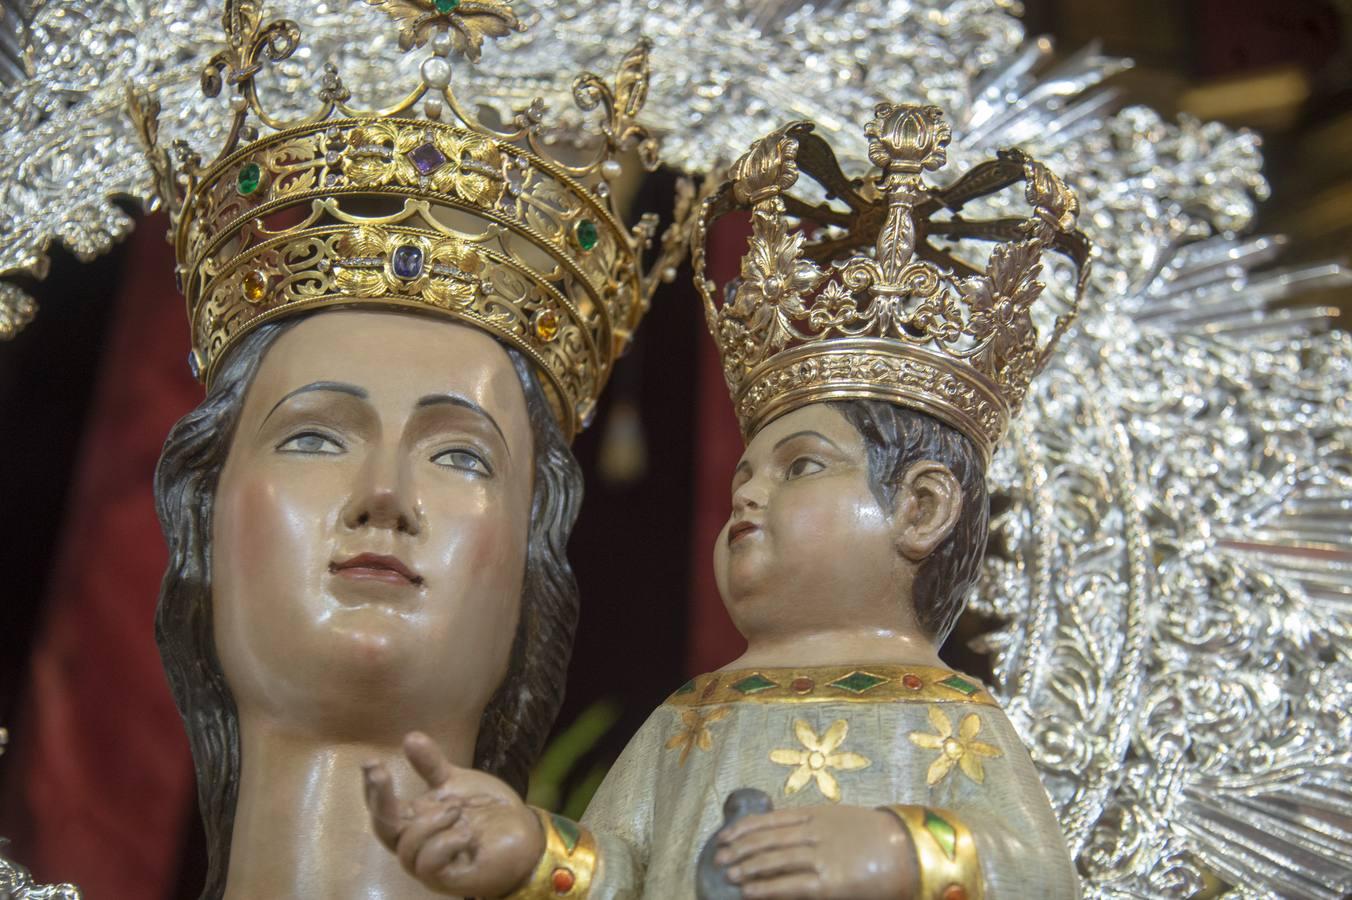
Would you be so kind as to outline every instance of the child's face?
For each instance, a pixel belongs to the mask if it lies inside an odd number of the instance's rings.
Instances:
[[[909,589],[908,562],[897,552],[897,523],[871,491],[865,443],[854,427],[831,406],[821,402],[801,408],[768,424],[753,438],[733,475],[731,515],[715,545],[715,572],[721,594],[733,620],[745,637],[837,629],[862,615],[872,621],[881,613],[891,618],[908,599],[897,594]]]

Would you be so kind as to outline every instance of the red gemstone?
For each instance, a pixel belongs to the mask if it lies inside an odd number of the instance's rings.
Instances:
[[[943,900],[966,900],[967,893],[964,887],[956,883],[952,883],[946,888],[941,896]]]
[[[805,677],[797,677],[791,683],[791,689],[798,693],[805,693],[809,692],[815,687],[815,683],[812,679]]]
[[[575,883],[575,877],[571,870],[561,867],[555,869],[552,875],[552,885],[556,894],[565,894],[572,890]]]
[[[911,690],[920,690],[923,686],[923,680],[918,676],[911,673],[907,673],[902,677],[902,682],[905,687]]]

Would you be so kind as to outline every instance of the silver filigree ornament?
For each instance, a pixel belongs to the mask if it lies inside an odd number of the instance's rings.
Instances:
[[[1172,124],[1146,108],[1124,108],[1102,81],[1125,65],[1088,48],[1053,63],[1049,41],[1024,35],[1015,3],[986,0],[787,0],[534,2],[513,4],[531,30],[506,37],[467,78],[477,97],[496,96],[504,121],[537,95],[560,117],[572,108],[572,71],[610,71],[638,32],[651,37],[653,79],[643,121],[663,136],[665,158],[698,173],[739,157],[750,140],[793,119],[812,119],[857,173],[867,169],[867,148],[855,129],[879,98],[941,105],[954,117],[949,171],[962,171],[1000,147],[1018,146],[1064,175],[1081,199],[1081,226],[1100,250],[1077,321],[1039,381],[990,473],[1001,508],[976,608],[1004,623],[987,637],[1001,698],[1039,765],[1092,898],[1186,897],[1221,882],[1236,897],[1340,898],[1352,884],[1352,408],[1352,341],[1327,329],[1331,311],[1289,303],[1307,289],[1350,282],[1339,265],[1272,269],[1279,241],[1241,236],[1266,191],[1257,136],[1188,119]],[[40,276],[53,239],[87,255],[105,250],[128,226],[113,197],[149,204],[153,182],[121,106],[128,81],[159,92],[163,133],[215,146],[226,131],[228,109],[202,106],[197,80],[205,48],[217,41],[217,7],[209,4],[110,4],[1,0],[20,63],[0,52],[0,276]],[[387,67],[404,64],[389,30],[361,27],[362,3],[279,4],[276,13],[305,21],[310,51],[279,65],[280,96],[293,89],[301,113],[330,59],[341,59],[348,89],[391,83]],[[22,319],[25,294],[10,287],[0,299]]]

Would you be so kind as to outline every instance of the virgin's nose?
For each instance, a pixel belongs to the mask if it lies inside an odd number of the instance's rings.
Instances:
[[[391,451],[375,452],[360,474],[342,514],[344,524],[350,529],[367,528],[386,529],[410,535],[418,535],[422,527],[420,507],[414,494],[410,476],[400,454]]]

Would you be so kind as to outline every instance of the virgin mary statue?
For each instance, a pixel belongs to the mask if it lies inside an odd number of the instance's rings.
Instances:
[[[578,103],[601,112],[586,160],[559,161],[542,146],[539,108],[492,126],[466,111],[496,100],[455,96],[452,65],[478,59],[484,38],[525,28],[506,3],[379,3],[381,15],[353,8],[353,20],[384,26],[366,39],[400,47],[382,79],[408,78],[397,99],[376,113],[358,106],[381,88],[364,69],[349,85],[333,64],[297,92],[295,68],[328,48],[307,48],[304,23],[273,16],[259,2],[229,0],[223,13],[224,47],[202,69],[202,97],[186,107],[133,91],[128,103],[170,216],[180,284],[188,305],[193,373],[206,385],[206,399],[171,430],[156,472],[157,510],[170,551],[155,627],[172,692],[189,734],[210,858],[204,897],[417,897],[425,891],[372,836],[362,794],[361,766],[384,762],[396,782],[416,778],[400,750],[405,733],[418,728],[458,763],[493,772],[520,790],[561,702],[579,601],[564,549],[581,500],[581,474],[569,448],[647,306],[650,289],[637,260],[653,229],[623,225],[609,189],[628,150],[654,168],[656,146],[634,123],[648,80],[646,45],[625,56],[616,88],[589,74],[579,77]],[[198,141],[214,135],[222,143],[210,161],[179,139],[167,150],[169,132]]]

